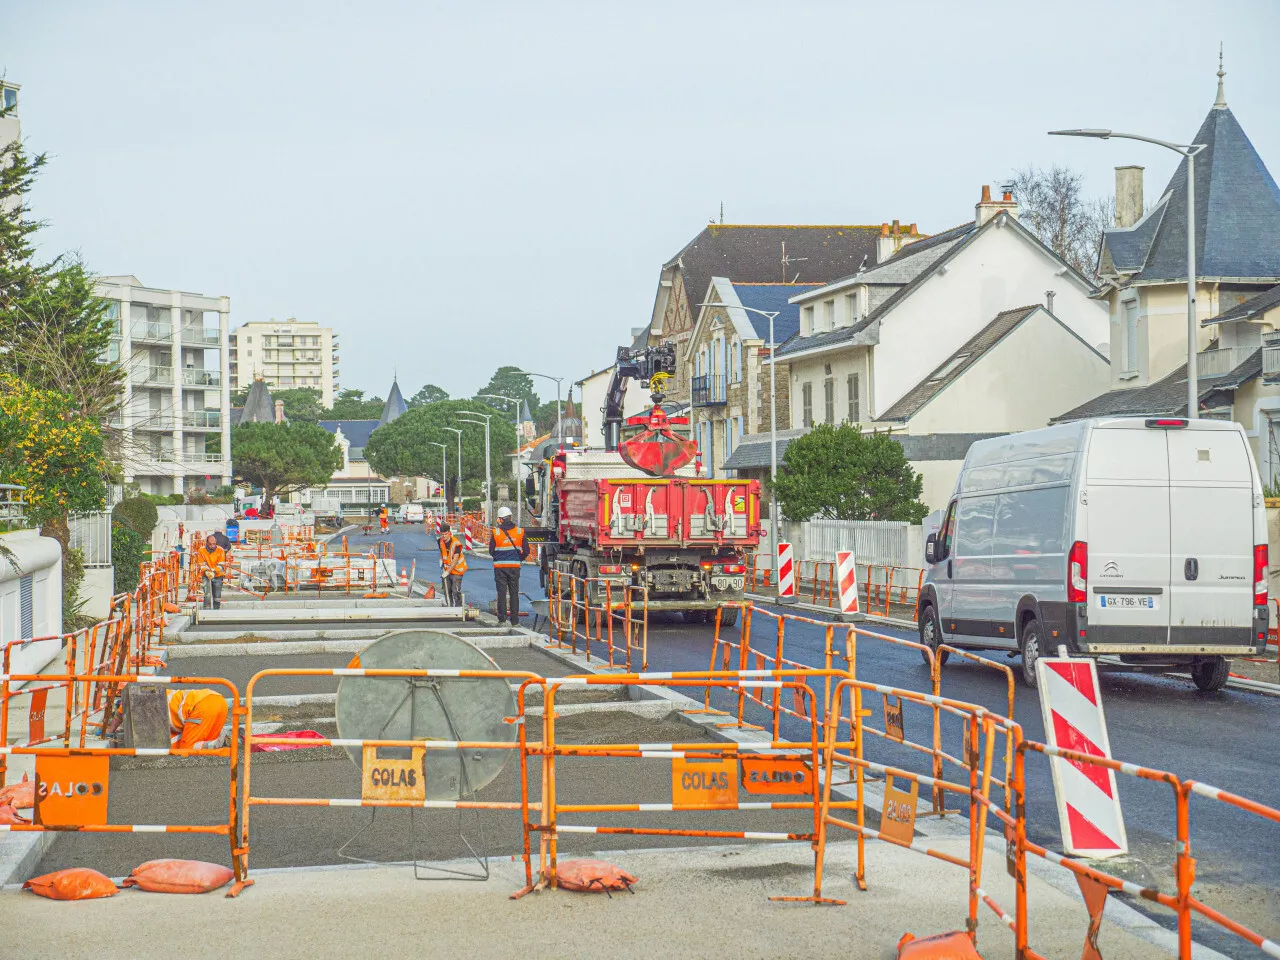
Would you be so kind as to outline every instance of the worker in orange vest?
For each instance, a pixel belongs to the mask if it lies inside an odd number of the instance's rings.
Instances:
[[[211,689],[171,690],[167,694],[172,747],[184,749],[201,749],[221,746],[228,713],[227,701],[221,693]]]
[[[438,540],[440,549],[445,591],[445,601],[448,606],[462,606],[462,584],[463,576],[468,568],[463,544],[446,523]]]
[[[511,510],[505,506],[498,509],[496,526],[492,528],[489,544],[489,550],[493,563],[497,596],[497,614],[499,622],[507,620],[514,626],[519,626],[519,590],[521,565],[529,556],[530,548],[525,535],[525,531],[514,523]]]
[[[386,533],[388,530],[388,522],[389,514],[386,504],[383,504],[380,509],[378,514],[381,532]]]
[[[194,559],[196,566],[196,575],[203,579],[204,609],[220,609],[222,587],[228,560],[227,553],[218,543],[214,535],[210,533]]]

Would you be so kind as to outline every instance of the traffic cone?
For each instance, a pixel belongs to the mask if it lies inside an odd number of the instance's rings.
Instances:
[[[409,584],[407,573],[407,568],[401,567],[399,586],[402,588],[408,588]]]

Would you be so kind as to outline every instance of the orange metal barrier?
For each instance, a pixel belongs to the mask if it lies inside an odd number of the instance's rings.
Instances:
[[[648,588],[614,582],[605,577],[581,578],[556,570],[550,571],[549,630],[557,648],[569,647],[576,653],[581,639],[587,662],[591,660],[593,643],[604,644],[607,661],[611,669],[624,662],[628,671],[633,670],[633,655],[638,659],[640,669],[647,668],[648,610]]]

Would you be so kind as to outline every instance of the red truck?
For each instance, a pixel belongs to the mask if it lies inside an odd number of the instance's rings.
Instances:
[[[688,622],[709,622],[720,603],[742,601],[749,552],[760,542],[759,481],[736,479],[698,479],[691,468],[678,468],[673,476],[654,477],[627,464],[617,452],[570,449],[556,454],[543,464],[536,483],[542,530],[529,530],[543,545],[541,567],[544,586],[549,590],[551,570],[596,581],[592,590],[602,596],[601,581],[647,587],[649,610],[680,610]],[[724,611],[722,622],[730,625],[737,620],[737,609]]]

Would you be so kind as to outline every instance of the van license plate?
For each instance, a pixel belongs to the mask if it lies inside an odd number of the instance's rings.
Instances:
[[[1158,609],[1157,597],[1153,595],[1099,595],[1099,607],[1106,609],[1126,608],[1131,609]]]

